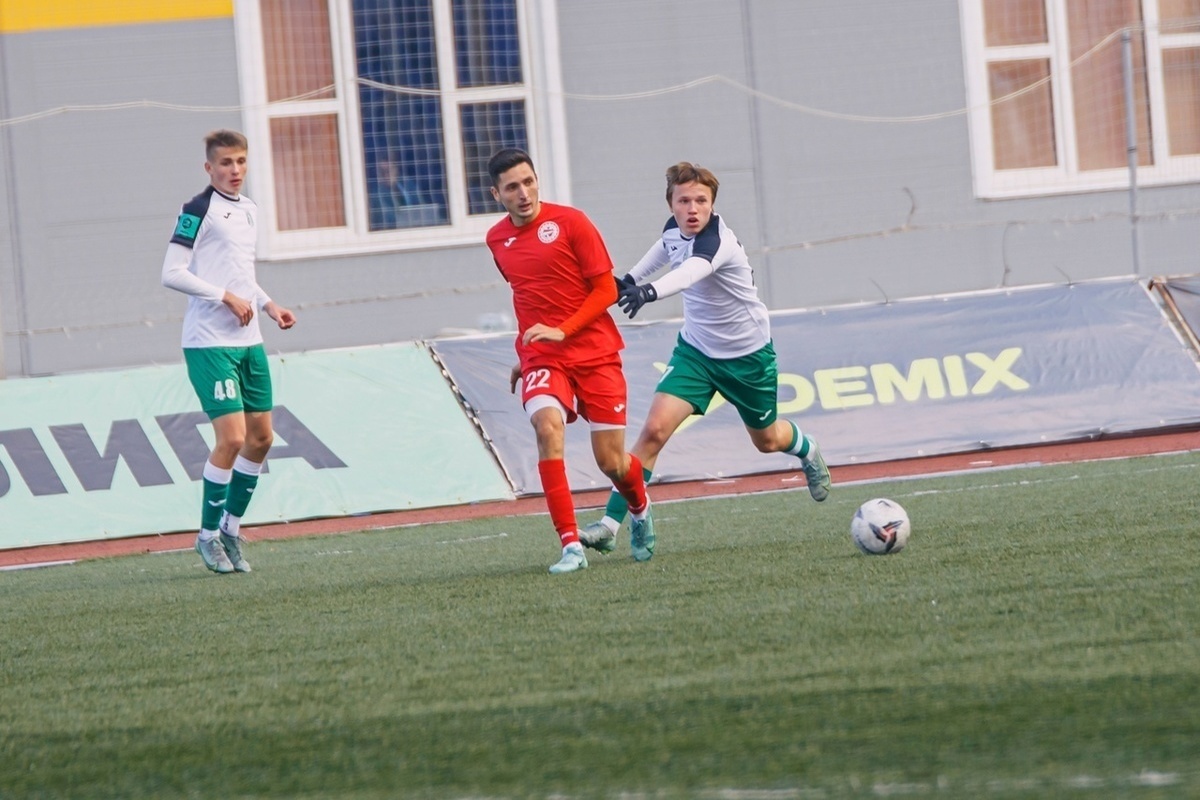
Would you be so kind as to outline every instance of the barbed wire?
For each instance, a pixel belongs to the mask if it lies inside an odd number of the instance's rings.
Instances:
[[[1020,89],[982,104],[928,114],[891,116],[853,114],[818,108],[781,98],[717,73],[666,87],[630,93],[606,94],[562,92],[562,98],[584,102],[607,102],[637,100],[684,92],[711,84],[724,85],[773,105],[813,116],[862,123],[921,123],[956,117],[1007,102],[1039,89],[1052,80],[1049,75]],[[1063,218],[929,223],[913,222],[911,213],[905,223],[885,228],[762,247],[748,252],[751,257],[849,242],[924,232],[1031,226],[1086,224],[1115,219],[1129,219],[1128,213],[1116,212]],[[255,111],[326,97],[337,91],[338,84],[330,84],[281,100],[263,104],[217,105],[188,105],[146,99],[104,104],[67,105],[0,120],[0,128],[11,127],[65,114],[146,109],[202,113]],[[501,280],[470,286],[305,302],[290,305],[296,311],[308,311],[374,303],[402,302],[424,298],[487,292],[503,287]],[[182,314],[75,326],[55,326],[9,331],[9,336],[28,337],[44,335],[72,335],[98,331],[180,324],[184,319]],[[400,94],[420,96],[440,96],[444,91],[392,85],[362,78],[346,81],[348,92],[360,86]],[[1129,32],[1145,32],[1147,25],[1139,24],[1115,30],[1069,63],[1072,69]],[[1138,215],[1138,221],[1159,221],[1200,216],[1200,207]],[[1158,24],[1159,30],[1197,27],[1197,20]]]
[[[1048,75],[1015,91],[981,104],[928,114],[891,116],[854,114],[824,109],[788,100],[760,90],[721,74],[713,74],[670,86],[636,92],[609,94],[570,92],[559,93],[562,98],[579,101],[612,102],[645,99],[686,91],[711,84],[722,84],[779,107],[822,118],[865,123],[920,123],[958,117],[1016,99],[1037,90],[1051,81],[1053,76]],[[105,112],[138,109],[153,109],[199,113],[260,111],[307,100],[321,98],[337,92],[337,83],[324,86],[287,98],[262,104],[218,105],[191,105],[150,100],[146,99],[105,104],[67,105],[0,120],[0,128],[10,127],[64,114],[90,112]],[[426,89],[388,84],[360,77],[346,80],[347,96],[360,86],[397,94],[437,97],[445,93],[442,89]],[[1109,45],[1127,31],[1144,32],[1148,27],[1143,23],[1115,30],[1070,62],[1068,68],[1072,69]],[[1159,23],[1159,31],[1175,28],[1196,28],[1197,21]]]
[[[817,238],[796,242],[748,249],[747,254],[752,258],[773,253],[807,249],[836,244],[910,234],[988,228],[1007,229],[1038,226],[1068,226],[1129,219],[1129,213],[1115,211],[1077,216],[1040,219],[981,220],[964,222],[925,223],[914,222],[910,219],[899,225],[869,231]],[[498,280],[466,286],[292,303],[286,305],[295,311],[310,311],[377,303],[399,302],[430,298],[483,293],[497,290],[507,286],[503,281]],[[69,338],[76,334],[107,330],[115,330],[181,324],[184,318],[182,314],[103,323],[68,326],[51,326],[10,331],[5,335],[24,337],[47,335],[63,335]],[[1200,206],[1138,215],[1138,222],[1174,221],[1181,218],[1200,218]]]

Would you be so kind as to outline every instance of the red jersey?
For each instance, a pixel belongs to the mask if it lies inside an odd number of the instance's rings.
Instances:
[[[489,230],[486,241],[501,274],[511,286],[518,329],[515,346],[523,370],[531,365],[549,363],[560,364],[585,363],[609,357],[623,349],[623,340],[610,314],[606,312],[561,342],[540,342],[522,345],[523,332],[537,322],[556,328],[577,311],[591,291],[589,279],[612,272],[613,264],[599,232],[583,212],[571,207],[542,202],[536,219],[518,228],[507,215]]]

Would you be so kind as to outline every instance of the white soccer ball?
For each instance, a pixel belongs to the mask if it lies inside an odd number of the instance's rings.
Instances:
[[[894,501],[886,498],[876,498],[863,503],[856,512],[851,521],[850,532],[854,542],[862,552],[871,555],[885,555],[898,552],[904,548],[908,540],[911,529],[910,521],[904,508]]]

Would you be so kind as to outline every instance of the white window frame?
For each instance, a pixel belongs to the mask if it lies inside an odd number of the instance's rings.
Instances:
[[[981,198],[1008,198],[1129,188],[1129,168],[1079,171],[1072,86],[1068,75],[1071,61],[1067,31],[1066,0],[1045,0],[1048,43],[986,48],[982,0],[960,0],[969,125],[975,195]],[[995,169],[987,66],[992,62],[1036,58],[1049,59],[1057,165],[1051,167],[1003,170]],[[1164,50],[1180,47],[1200,47],[1200,34],[1160,32],[1157,0],[1142,0],[1151,138],[1155,164],[1138,166],[1136,176],[1139,187],[1200,182],[1200,156],[1170,156],[1162,56]]]
[[[516,0],[524,81],[523,85],[457,89],[451,0],[432,0],[437,45],[449,223],[441,226],[378,231],[369,231],[365,168],[357,86],[351,0],[328,0],[336,98],[268,104],[262,24],[258,0],[241,0],[234,4],[239,73],[243,99],[243,127],[249,139],[252,160],[247,192],[260,204],[258,256],[263,261],[415,250],[478,244],[502,213],[469,216],[459,121],[459,105],[474,102],[524,100],[529,151],[537,167],[543,196],[570,203],[568,157],[555,0]],[[337,114],[346,226],[288,231],[278,231],[269,120],[282,116],[323,114]]]

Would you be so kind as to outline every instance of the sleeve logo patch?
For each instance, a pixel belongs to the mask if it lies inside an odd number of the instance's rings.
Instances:
[[[201,222],[200,218],[191,214],[183,213],[179,217],[174,235],[190,239],[195,239]]]

